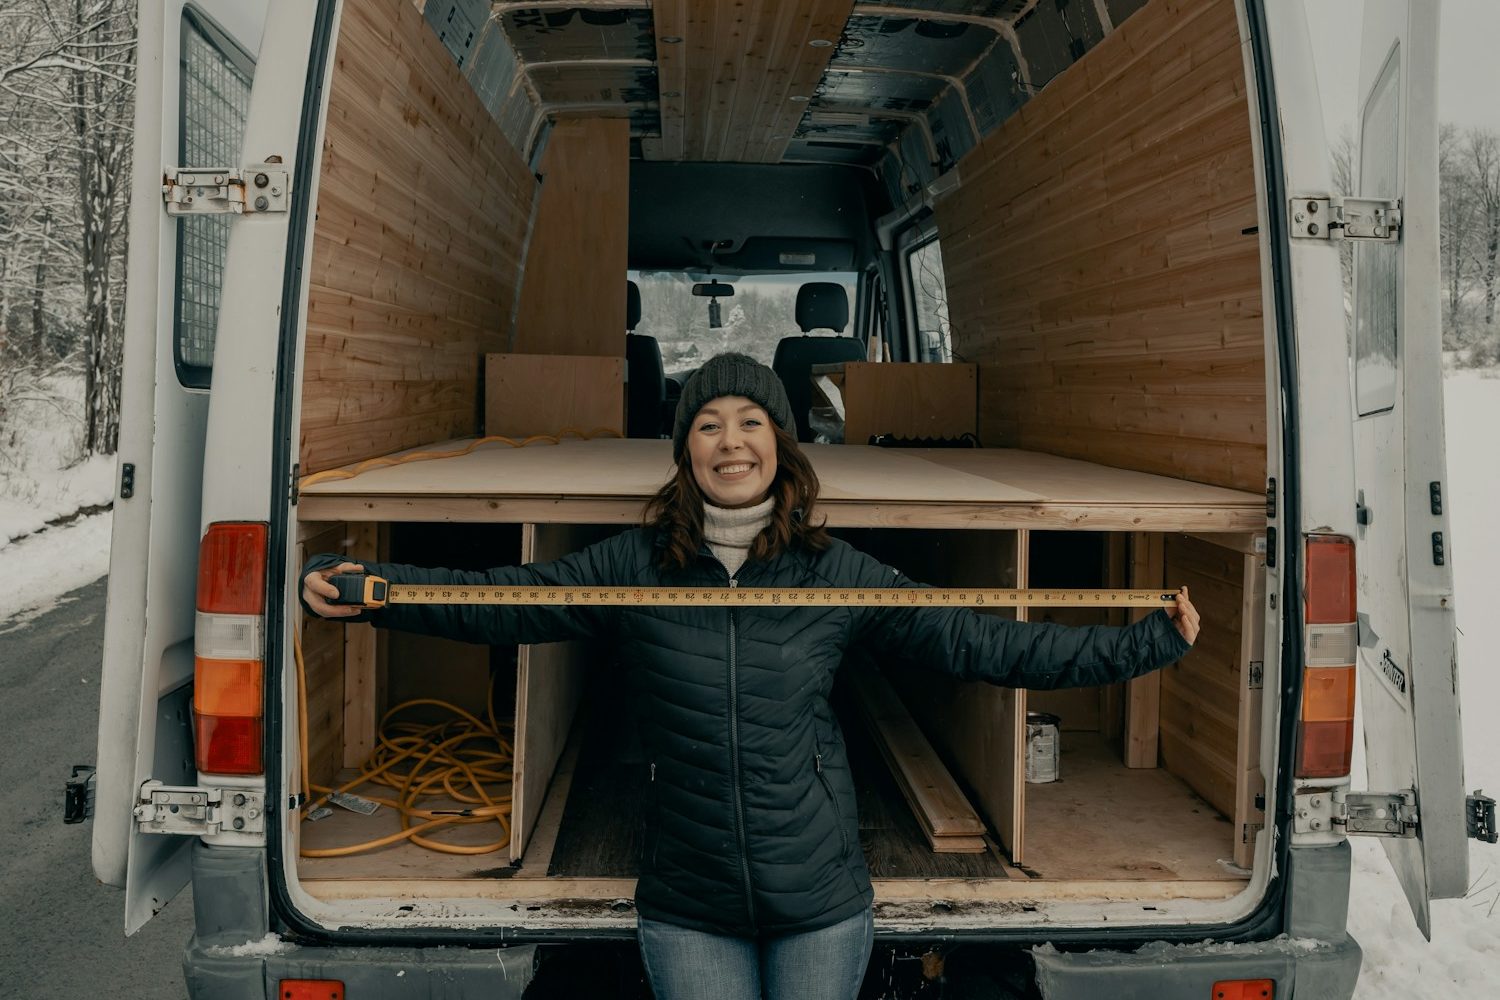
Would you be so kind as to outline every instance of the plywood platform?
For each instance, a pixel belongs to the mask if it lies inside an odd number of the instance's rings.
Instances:
[[[888,449],[865,446],[803,445],[822,482],[821,509],[833,527],[1062,528],[1093,530],[1245,532],[1264,528],[1264,501],[1261,495],[1014,449]],[[303,521],[509,521],[543,523],[631,524],[639,521],[642,505],[673,473],[670,441],[566,438],[562,443],[514,448],[502,443],[486,444],[463,456],[373,468],[350,478],[321,480],[302,487],[297,511]],[[456,451],[469,442],[452,441],[421,450]]]

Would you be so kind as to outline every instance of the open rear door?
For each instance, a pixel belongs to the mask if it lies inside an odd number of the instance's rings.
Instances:
[[[133,933],[166,904],[189,879],[188,837],[139,834],[132,819],[138,789],[150,778],[175,787],[196,782],[190,727],[196,580],[205,431],[220,282],[230,216],[168,217],[162,200],[163,172],[169,166],[225,166],[238,164],[254,64],[265,19],[265,0],[145,0],[140,4],[133,169],[117,486],[105,627],[92,863],[101,882],[126,886],[126,934]]]
[[[1429,899],[1463,896],[1467,888],[1468,858],[1451,572],[1448,559],[1439,300],[1437,106],[1438,4],[1435,0],[1374,0],[1365,4],[1358,158],[1354,172],[1357,198],[1400,201],[1398,238],[1355,240],[1353,376],[1355,463],[1359,523],[1356,542],[1360,620],[1358,662],[1370,790],[1413,793],[1417,820],[1414,835],[1384,838],[1387,853],[1423,932],[1430,937]],[[1379,222],[1374,206],[1360,208],[1367,222]]]

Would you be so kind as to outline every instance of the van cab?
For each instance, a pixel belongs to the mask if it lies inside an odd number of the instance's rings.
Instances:
[[[632,900],[653,773],[633,730],[630,695],[601,644],[476,646],[304,619],[297,571],[312,552],[468,569],[555,558],[631,526],[672,470],[670,424],[683,381],[712,354],[740,349],[772,366],[787,388],[832,532],[927,584],[1029,594],[986,613],[1078,624],[1123,623],[1141,612],[1089,594],[1191,588],[1205,632],[1182,662],[1124,685],[1035,693],[957,681],[865,649],[872,670],[844,670],[834,702],[859,794],[860,844],[874,881],[876,945],[866,995],[915,995],[932,979],[993,996],[1351,997],[1361,956],[1347,929],[1351,836],[1380,836],[1419,927],[1430,934],[1429,902],[1468,889],[1468,838],[1494,839],[1494,801],[1465,793],[1445,507],[1438,294],[1436,0],[1382,0],[1365,6],[1356,192],[1334,192],[1302,0],[822,0],[728,4],[707,0],[144,0],[141,11],[122,416],[92,824],[97,877],[126,889],[125,931],[134,933],[191,881],[197,925],[183,964],[192,997],[641,995]],[[409,762],[455,740],[485,739],[480,755],[429,781]],[[1361,703],[1369,773],[1350,773],[1356,691]],[[1349,335],[1338,249],[1347,242],[1355,260]]]

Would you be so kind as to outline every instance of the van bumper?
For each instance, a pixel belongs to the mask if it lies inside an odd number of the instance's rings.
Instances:
[[[1038,988],[1044,1000],[1079,1000],[1106,996],[1113,1000],[1205,1000],[1212,997],[1214,983],[1225,980],[1273,980],[1275,1000],[1346,1000],[1352,996],[1360,968],[1362,949],[1346,934],[1336,942],[1282,936],[1269,941],[1238,945],[1200,944],[1177,945],[1153,944],[1134,952],[1063,953],[1046,946],[1033,950]]]
[[[314,947],[282,945],[273,938],[264,946],[254,941],[240,946],[202,943],[196,936],[184,954],[184,972],[191,1000],[272,1000],[279,997],[282,980],[337,980],[344,984],[344,995],[352,1000],[367,997],[395,1000],[442,997],[446,1000],[519,1000],[532,978],[536,948],[529,945],[483,950],[452,948]],[[273,949],[271,955],[255,952]]]
[[[1275,1000],[1349,1000],[1353,995],[1363,952],[1347,930],[1351,853],[1347,840],[1333,845],[1291,848],[1287,853],[1286,897],[1283,912],[1285,933],[1271,940],[1241,944],[1204,943],[1176,945],[1156,942],[1131,952],[1094,951],[1068,954],[1046,945],[1033,950],[1037,984],[1044,1000],[1137,1000],[1211,1000],[1216,981],[1273,979]]]

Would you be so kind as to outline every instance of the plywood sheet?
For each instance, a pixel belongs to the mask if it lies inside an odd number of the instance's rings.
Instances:
[[[492,354],[486,356],[485,403],[485,434],[506,436],[522,440],[534,434],[560,434],[569,429],[587,434],[625,436],[624,357],[539,354]]]
[[[537,212],[526,257],[512,350],[523,354],[624,355],[629,184],[629,120],[600,118],[557,121],[549,134],[541,166],[542,181]]]
[[[888,434],[903,438],[954,438],[977,433],[977,370],[973,364],[870,363],[846,363],[839,378],[845,409],[844,443],[866,445],[872,435]]]

